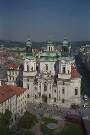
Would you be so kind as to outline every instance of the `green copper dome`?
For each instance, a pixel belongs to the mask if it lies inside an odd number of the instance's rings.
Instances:
[[[58,57],[57,53],[53,52],[42,52],[44,53],[40,53],[40,61],[55,61],[55,63],[58,59]]]

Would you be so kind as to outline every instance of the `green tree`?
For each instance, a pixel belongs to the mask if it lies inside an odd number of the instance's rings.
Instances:
[[[21,118],[18,124],[19,129],[20,128],[24,128],[28,129],[32,127],[37,121],[37,119],[35,115],[28,112],[25,112],[23,116]]]
[[[6,110],[4,114],[2,112],[0,115],[0,125],[2,126],[9,127],[10,121],[12,114],[9,110]]]

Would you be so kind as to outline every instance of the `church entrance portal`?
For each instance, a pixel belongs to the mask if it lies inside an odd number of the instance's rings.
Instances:
[[[45,103],[47,103],[47,95],[42,95],[42,101]]]

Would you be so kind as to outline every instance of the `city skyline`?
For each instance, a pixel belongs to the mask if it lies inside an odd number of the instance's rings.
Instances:
[[[33,41],[43,41],[51,39],[52,40],[63,40],[64,37],[66,37],[70,40],[72,41],[81,40],[90,40],[90,11],[89,7],[90,3],[89,0],[42,0],[37,0],[39,1],[33,0],[24,0],[20,1],[16,0],[17,1],[5,0],[0,0],[0,39],[13,40],[21,41],[25,41],[29,35]]]

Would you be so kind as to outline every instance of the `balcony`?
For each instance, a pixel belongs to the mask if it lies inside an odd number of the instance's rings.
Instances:
[[[58,74],[58,78],[63,79],[70,79],[71,78],[71,74]]]
[[[24,71],[23,74],[24,77],[33,76],[35,76],[37,73],[37,71],[31,71],[27,72],[29,71]]]

